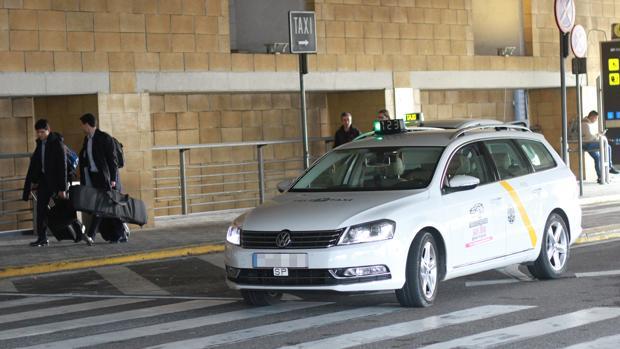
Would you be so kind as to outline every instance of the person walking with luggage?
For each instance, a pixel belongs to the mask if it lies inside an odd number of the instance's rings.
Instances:
[[[90,113],[80,116],[81,126],[86,135],[84,139],[83,146],[80,152],[80,184],[106,190],[110,190],[116,187],[116,178],[118,170],[114,141],[110,135],[98,129],[95,116]],[[103,218],[94,214],[83,240],[91,247],[94,243],[94,239]]]
[[[24,186],[22,199],[28,202],[31,190],[36,190],[36,205],[37,213],[35,222],[38,236],[36,240],[29,245],[35,247],[48,246],[48,241],[46,231],[47,225],[46,221],[50,199],[56,194],[62,199],[66,198],[67,184],[67,163],[65,149],[62,136],[58,133],[52,132],[49,122],[45,119],[40,119],[35,124],[35,129],[37,137],[37,144],[34,152],[31,158]]]

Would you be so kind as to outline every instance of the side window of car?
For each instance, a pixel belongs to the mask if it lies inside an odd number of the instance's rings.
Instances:
[[[483,142],[491,156],[499,174],[500,179],[503,180],[525,175],[530,173],[530,165],[524,161],[518,150],[510,140],[493,140]]]
[[[457,175],[466,175],[478,178],[481,185],[492,181],[486,164],[483,156],[475,144],[470,144],[456,151],[451,159],[446,172],[446,177],[445,182]]]
[[[536,172],[542,171],[556,167],[556,163],[553,157],[545,145],[540,142],[531,140],[527,140],[519,139],[517,142],[530,161],[533,167]]]

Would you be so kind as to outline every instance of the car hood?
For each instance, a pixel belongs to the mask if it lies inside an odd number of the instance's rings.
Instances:
[[[278,231],[286,229],[294,231],[332,230],[347,226],[390,217],[392,213],[404,204],[410,204],[428,197],[428,192],[424,190],[410,190],[404,191],[358,192],[304,193],[290,192],[276,197],[268,201],[246,214],[241,224],[244,230],[269,231]]]

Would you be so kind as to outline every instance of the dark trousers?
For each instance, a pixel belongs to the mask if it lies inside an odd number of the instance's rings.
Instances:
[[[600,165],[600,146],[598,142],[590,142],[583,145],[583,149],[588,152],[593,159],[598,180],[602,180]],[[607,152],[609,163],[610,169],[613,168],[612,157],[612,152],[611,145],[607,144]]]
[[[38,240],[46,240],[47,238],[46,232],[48,211],[49,213],[48,205],[53,193],[48,189],[48,185],[44,181],[40,181],[39,185],[37,189],[37,213],[36,222],[37,228]]]
[[[89,172],[89,174],[93,187],[101,189],[110,189],[106,187],[105,179],[101,173],[97,172]],[[103,218],[97,215],[92,215],[91,223],[86,234],[90,237],[94,239]]]

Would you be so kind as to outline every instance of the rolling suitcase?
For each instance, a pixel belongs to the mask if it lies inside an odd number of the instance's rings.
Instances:
[[[52,200],[53,204],[48,213],[47,220],[47,225],[48,229],[58,241],[65,240],[71,240],[75,242],[78,242],[82,240],[83,232],[83,225],[77,218],[76,212],[73,208],[69,200],[57,199],[58,198]]]
[[[122,242],[126,241],[125,230],[124,224],[120,219],[112,218],[103,218],[100,224],[99,228],[99,232],[105,241],[114,242]]]
[[[124,222],[142,226],[147,223],[147,216],[146,207],[143,201],[129,197],[129,195],[123,194],[115,190],[106,190],[85,186],[74,186],[70,188],[70,196],[71,202],[76,210],[85,212],[107,218],[117,218]]]

